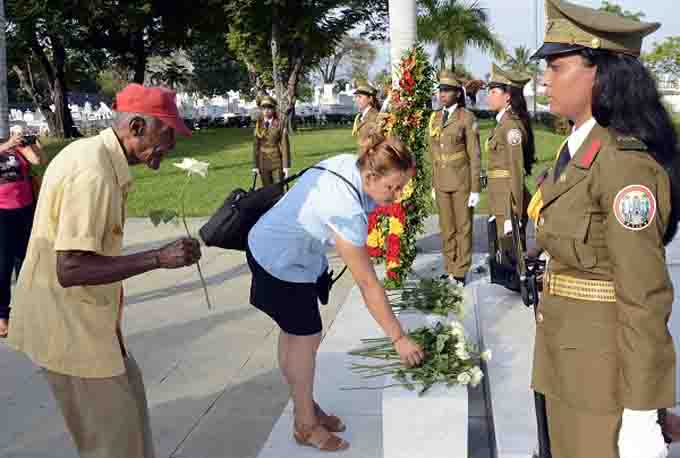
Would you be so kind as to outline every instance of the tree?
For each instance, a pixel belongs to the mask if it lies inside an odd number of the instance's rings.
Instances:
[[[374,62],[376,55],[376,49],[369,41],[361,37],[354,37],[347,35],[342,40],[339,45],[335,47],[332,55],[322,58],[316,68],[317,73],[320,75],[325,84],[330,84],[334,82],[338,76],[346,77],[353,79],[366,79],[368,74],[368,67]],[[347,64],[348,60],[351,68],[349,72],[341,72],[342,74],[338,75],[338,69],[342,69],[343,65]]]
[[[7,29],[10,46],[8,64],[19,79],[22,90],[30,97],[36,107],[43,115],[52,133],[61,137],[72,137],[78,135],[68,105],[68,88],[67,67],[75,62],[69,59],[68,49],[81,49],[87,41],[83,29],[77,19],[79,5],[77,1],[65,2],[34,0],[7,0],[7,12],[12,21]],[[98,49],[89,49],[89,55],[85,52],[75,54],[76,60],[86,60],[98,53]],[[52,112],[51,105],[55,106]]]
[[[659,43],[655,43],[652,51],[643,55],[643,60],[650,70],[656,75],[657,79],[662,80],[666,75],[670,76],[672,81],[677,81],[680,77],[680,36],[668,37],[663,41]]]
[[[624,17],[638,21],[646,15],[642,12],[634,12],[622,9],[620,5],[610,2],[606,0],[603,0],[600,10],[612,13]]]
[[[292,119],[300,81],[308,71],[318,65],[321,59],[332,54],[335,47],[348,32],[360,24],[375,20],[376,13],[384,0],[226,0],[225,10],[229,18],[228,44],[235,56],[245,64],[257,95],[263,94],[266,87],[274,87],[279,100],[279,111],[283,118]]]
[[[531,52],[526,46],[519,46],[514,49],[514,55],[508,55],[503,65],[503,67],[514,72],[517,72],[527,74],[533,74],[538,70],[538,66],[533,62],[531,60]]]
[[[4,1],[0,0],[0,139],[5,139],[9,137],[9,117],[8,94],[8,82],[7,57],[6,53],[7,49],[6,36],[5,32],[6,26]]]
[[[236,59],[222,36],[217,36],[210,39],[203,39],[187,51],[188,57],[194,68],[193,73],[192,88],[204,95],[211,96],[225,93],[234,89],[244,94],[249,94],[249,82],[247,69],[244,64]]]
[[[178,49],[188,48],[202,38],[223,33],[227,21],[223,7],[223,0],[194,0],[190,2],[175,0],[127,0],[123,2],[119,0],[92,0],[88,2],[81,0],[72,0],[84,3],[78,18],[88,27],[88,42],[91,46],[106,49],[111,55],[112,63],[132,69],[132,81],[142,84],[145,80],[147,59],[152,56],[167,57]]]
[[[467,47],[471,46],[480,50],[491,54],[498,59],[504,58],[505,52],[501,42],[490,29],[489,18],[486,8],[481,7],[481,3],[476,0],[466,3],[461,0],[419,0],[418,29],[419,39],[436,46],[435,57],[439,62],[441,70],[446,67],[446,58],[450,57],[450,68],[455,71],[456,59],[463,55]]]

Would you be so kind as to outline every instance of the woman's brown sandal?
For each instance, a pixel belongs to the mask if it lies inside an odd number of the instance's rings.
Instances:
[[[296,442],[302,446],[309,446],[314,447],[321,451],[332,452],[346,450],[350,444],[343,439],[330,432],[321,424],[318,424],[305,431],[301,431],[294,427],[293,435]]]
[[[330,432],[343,432],[346,430],[346,426],[339,417],[333,415],[329,415],[324,412],[319,405],[315,401],[314,406],[315,410],[315,414],[319,420],[320,424],[326,428]]]

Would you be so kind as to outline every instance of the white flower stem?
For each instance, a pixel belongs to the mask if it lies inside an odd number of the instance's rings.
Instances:
[[[181,192],[180,198],[181,206],[181,218],[188,237],[190,238],[192,237],[186,222],[185,207],[185,192],[190,180],[190,175],[187,175],[187,177]],[[196,264],[198,272],[203,288],[209,311],[212,307],[208,293],[207,286],[201,270],[200,262],[198,260]]]

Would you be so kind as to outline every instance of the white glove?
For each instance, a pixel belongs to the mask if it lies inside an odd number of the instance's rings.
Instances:
[[[624,409],[618,438],[619,458],[666,458],[668,455],[668,450],[658,423],[658,414],[657,410],[648,410],[642,411],[636,410]]]
[[[283,174],[284,178],[288,178],[289,174],[289,168],[283,168]]]
[[[505,235],[511,234],[512,232],[512,221],[508,219],[507,218],[504,222],[503,229]]]
[[[431,194],[433,202],[434,201],[436,200],[436,192],[434,188],[432,188]]]
[[[474,192],[470,194],[468,202],[468,207],[476,207],[480,200],[480,196],[479,193]]]
[[[253,174],[258,175],[259,175],[259,169],[257,168],[253,168],[252,171]]]

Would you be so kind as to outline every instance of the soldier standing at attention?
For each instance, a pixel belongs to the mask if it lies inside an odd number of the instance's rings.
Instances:
[[[288,131],[284,121],[280,120],[276,112],[277,103],[275,99],[269,96],[264,96],[259,104],[263,114],[257,119],[255,130],[255,138],[253,151],[254,163],[253,173],[260,175],[263,187],[280,181],[288,176],[291,163]]]
[[[545,82],[552,112],[574,121],[573,130],[539,191],[542,199],[531,216],[536,219],[537,243],[551,255],[544,276],[543,295],[537,307],[533,389],[545,395],[550,443],[553,458],[666,458],[667,449],[658,424],[658,410],[676,405],[675,350],[667,325],[673,299],[673,288],[666,264],[665,246],[675,235],[680,214],[680,180],[677,167],[677,136],[670,118],[661,101],[655,80],[639,60],[642,38],[658,29],[660,24],[639,22],[560,0],[546,0],[547,23],[544,43],[533,58],[547,59]],[[625,212],[637,200],[643,203],[637,212]]]
[[[504,235],[511,233],[512,229],[508,204],[508,195],[512,194],[516,207],[512,209],[522,222],[526,223],[526,208],[528,204],[528,192],[525,185],[525,177],[530,175],[535,159],[534,137],[523,89],[531,77],[503,70],[494,64],[488,87],[487,103],[490,109],[498,113],[496,119],[498,124],[487,140],[488,166],[488,194],[490,215],[495,216],[499,240]]]
[[[465,108],[465,98],[461,83],[450,71],[442,71],[439,80],[439,99],[443,109],[432,113],[429,124],[430,152],[431,152],[433,193],[437,202],[444,252],[445,267],[450,279],[465,284],[465,276],[471,265],[473,223],[472,225],[473,208],[479,203],[480,181],[480,157],[479,130],[475,116]]]
[[[357,138],[359,150],[361,150],[363,145],[367,144],[367,141],[376,128],[379,112],[377,108],[377,90],[365,82],[358,85],[355,91],[355,99],[359,112],[356,116],[354,122],[352,135]]]

